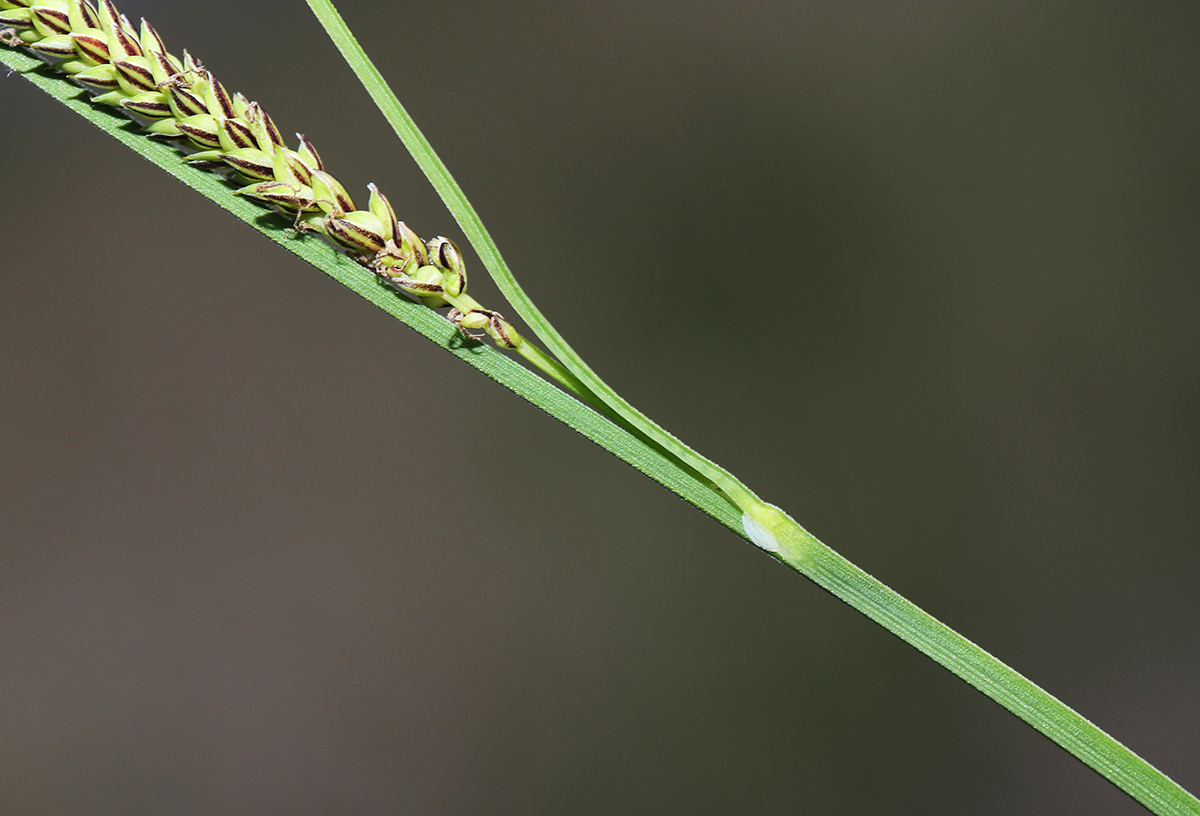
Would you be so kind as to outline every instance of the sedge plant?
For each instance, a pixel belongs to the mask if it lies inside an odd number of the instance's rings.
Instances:
[[[4,61],[60,101],[255,228],[449,351],[599,444],[930,657],[1050,738],[1156,814],[1200,814],[1199,801],[1141,758],[1047,692],[818,541],[780,508],[763,500],[735,476],[677,439],[620,397],[572,349],[522,290],[474,209],[328,0],[307,0],[323,26],[447,206],[507,302],[483,305],[469,293],[465,256],[451,237],[421,237],[376,185],[368,185],[366,199],[351,193],[304,135],[288,141],[262,105],[230,89],[196,55],[170,51],[159,33],[144,21],[136,26],[108,0],[94,6],[86,0],[0,0]],[[530,337],[513,325],[514,314],[529,328]]]

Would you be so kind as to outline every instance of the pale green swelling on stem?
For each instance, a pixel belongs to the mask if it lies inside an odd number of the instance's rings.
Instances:
[[[505,297],[545,345],[571,373],[628,422],[715,485],[743,514],[743,528],[749,539],[944,666],[1038,730],[1157,814],[1200,814],[1200,801],[1116,740],[1032,682],[831,550],[779,509],[763,502],[728,472],[704,458],[638,412],[591,371],[522,291],[470,202],[356,40],[330,0],[307,0],[326,32],[450,210]]]
[[[89,105],[87,94],[57,76],[30,70],[43,63],[22,53],[0,48],[0,59],[68,107],[264,234],[436,343],[636,467],[731,529],[743,534],[744,525],[758,544],[974,685],[1105,776],[1155,813],[1200,815],[1200,801],[1054,698],[812,538],[782,514],[765,504],[761,525],[749,524],[722,496],[673,460],[493,349],[480,344],[462,342],[462,335],[442,317],[382,286],[371,273],[341,255],[322,241],[294,236],[280,219],[231,194],[231,187],[213,175],[185,165],[174,150],[145,137],[121,115]],[[788,540],[777,540],[782,530]]]

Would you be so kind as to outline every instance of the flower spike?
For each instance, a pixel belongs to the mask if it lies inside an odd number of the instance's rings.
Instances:
[[[240,93],[231,93],[200,61],[184,50],[182,60],[170,54],[157,30],[143,19],[136,28],[111,0],[0,0],[0,45],[30,49],[93,94],[92,103],[120,109],[141,123],[147,136],[176,141],[190,166],[213,171],[245,185],[231,192],[258,201],[290,218],[296,231],[317,233],[376,273],[381,282],[431,308],[453,307],[447,317],[471,337],[490,336],[500,348],[519,349],[521,338],[499,313],[485,309],[466,294],[467,278],[462,254],[452,240],[439,236],[426,242],[398,217],[389,199],[372,183],[366,210],[358,210],[343,184],[331,174],[310,140],[298,133],[296,150],[288,148],[271,118],[261,106]]]

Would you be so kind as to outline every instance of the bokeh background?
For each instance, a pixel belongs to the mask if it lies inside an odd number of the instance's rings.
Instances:
[[[638,474],[248,230],[15,77],[0,78],[0,457],[0,812],[11,814],[431,814],[536,813],[1137,814],[1138,805],[958,680]],[[594,367],[628,398],[859,564],[1054,692],[1194,791],[1200,788],[1200,273],[1200,6],[1189,2],[344,2],[344,13],[477,206],[527,289]],[[121,6],[268,108],[285,133],[302,129],[352,192],[374,180],[422,235],[459,233],[300,1],[129,2]],[[472,291],[496,303],[477,262]]]

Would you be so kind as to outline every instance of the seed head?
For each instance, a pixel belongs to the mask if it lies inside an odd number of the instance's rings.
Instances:
[[[94,104],[118,107],[145,124],[144,132],[151,137],[179,140],[188,164],[249,183],[231,192],[287,212],[298,232],[317,232],[376,272],[383,281],[432,308],[455,305],[448,317],[465,331],[482,330],[502,348],[517,348],[522,340],[499,313],[484,309],[466,294],[467,278],[462,254],[452,240],[438,236],[427,243],[398,218],[387,197],[370,183],[367,210],[358,210],[344,187],[327,169],[312,143],[299,133],[297,150],[288,149],[269,114],[238,92],[233,94],[200,62],[184,50],[182,59],[171,55],[159,33],[144,19],[136,29],[110,0],[99,0],[95,6],[88,0],[0,0],[0,46],[28,47],[93,94]]]

